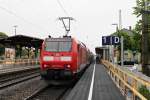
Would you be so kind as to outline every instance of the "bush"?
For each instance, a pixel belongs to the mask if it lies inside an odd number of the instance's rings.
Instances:
[[[147,87],[142,85],[139,89],[139,91],[143,96],[149,100],[150,100],[150,91],[146,88]]]

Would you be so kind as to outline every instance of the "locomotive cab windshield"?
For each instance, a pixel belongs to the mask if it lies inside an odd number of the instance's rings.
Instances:
[[[64,38],[66,39],[62,38],[48,38],[47,40],[46,38],[45,45],[45,51],[52,52],[67,52],[71,51],[72,40],[69,38]]]

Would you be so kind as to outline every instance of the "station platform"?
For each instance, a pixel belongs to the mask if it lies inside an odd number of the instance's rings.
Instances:
[[[97,64],[91,64],[87,70],[85,72],[74,88],[72,90],[66,99],[67,100],[125,100],[125,98],[121,93],[120,91],[113,82],[109,75],[108,74],[104,66],[105,65]],[[93,79],[93,83],[92,81]]]

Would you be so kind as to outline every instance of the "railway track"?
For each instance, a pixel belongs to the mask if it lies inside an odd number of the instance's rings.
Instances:
[[[62,99],[65,94],[70,88],[68,87],[60,87],[56,86],[58,87],[52,86],[46,86],[42,88],[40,88],[40,89],[36,91],[28,97],[23,100],[62,100]]]
[[[65,97],[73,87],[75,85],[63,85],[57,86],[45,84],[45,85],[40,87],[29,96],[23,100],[64,100]]]
[[[26,81],[36,77],[40,76],[39,71],[39,69],[29,69],[31,70],[27,69],[29,70],[24,70],[19,72],[18,70],[15,74],[15,72],[9,73],[4,74],[0,75],[0,89],[3,89],[11,86],[12,85],[18,84],[18,83]]]
[[[2,75],[0,73],[0,100],[65,100],[65,99],[70,92],[72,88],[73,88],[76,83],[76,81],[72,82],[68,84],[62,85],[54,85],[48,84],[50,83],[44,80],[41,80],[40,74],[39,71],[41,70],[37,69],[33,69],[33,70],[24,71],[10,74]]]

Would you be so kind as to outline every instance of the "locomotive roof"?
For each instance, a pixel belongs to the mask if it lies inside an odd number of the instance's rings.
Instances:
[[[53,41],[51,42],[56,41],[69,41],[67,42],[72,41],[72,38],[68,38],[66,37],[64,38],[46,38],[45,41]]]
[[[82,42],[80,42],[81,46],[86,47],[86,45]]]
[[[83,42],[76,40],[76,39],[69,36],[67,37],[57,38],[53,38],[49,37],[51,38],[46,38],[45,41],[51,41],[52,42],[59,41],[57,42],[61,41],[59,42],[63,41],[66,42],[64,41],[68,42],[66,41],[71,42],[73,40],[74,40],[79,44],[84,47],[86,47],[86,46]]]

